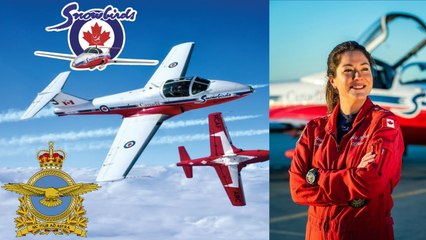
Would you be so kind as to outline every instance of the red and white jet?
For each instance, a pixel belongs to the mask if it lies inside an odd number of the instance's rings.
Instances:
[[[20,119],[26,119],[32,117],[50,102],[55,106],[54,113],[59,116],[72,115],[118,114],[124,117],[115,139],[97,177],[97,181],[112,181],[124,179],[158,129],[165,120],[187,111],[223,103],[241,98],[253,92],[253,87],[229,81],[209,80],[199,77],[185,77],[194,43],[190,42],[174,46],[156,71],[143,88],[107,96],[87,100],[64,93],[62,89],[70,72],[62,72],[39,94]]]
[[[240,173],[242,169],[249,164],[254,163],[261,162],[269,160],[269,151],[265,150],[244,150],[237,148],[233,145],[230,137],[220,112],[209,114],[210,149],[212,154],[208,157],[191,160],[184,146],[179,146],[180,161],[176,166],[182,166],[183,169],[187,178],[193,178],[193,166],[210,166],[214,167],[233,206],[242,206],[246,205],[242,182]]]
[[[135,59],[115,58],[111,59],[110,48],[104,47],[87,47],[82,53],[77,56],[70,54],[40,51],[36,51],[33,53],[37,56],[52,58],[71,61],[70,65],[71,69],[76,70],[91,70],[95,69],[102,70],[108,65],[112,64],[121,65],[141,65],[154,66],[158,64],[158,60],[140,59]]]

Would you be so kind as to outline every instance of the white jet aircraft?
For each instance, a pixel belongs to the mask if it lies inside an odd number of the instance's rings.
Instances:
[[[59,116],[70,115],[105,114],[119,114],[123,116],[123,121],[97,177],[97,181],[114,181],[124,179],[162,123],[162,122],[171,117],[193,109],[206,107],[234,100],[246,96],[254,91],[252,87],[234,82],[215,80],[209,80],[199,77],[185,77],[194,43],[189,42],[174,46],[164,60],[147,83],[144,88],[88,100],[77,97],[61,92],[70,72],[62,72],[38,95],[20,119],[27,119],[32,117],[50,102],[55,106],[54,113]]]
[[[158,60],[142,59],[111,58],[110,52],[110,48],[104,47],[89,47],[77,56],[70,54],[58,53],[54,52],[38,51],[33,52],[36,56],[52,58],[71,61],[70,65],[71,69],[76,70],[83,70],[87,69],[91,70],[95,69],[102,70],[108,65],[112,64],[121,65],[139,65],[154,66],[158,64]]]

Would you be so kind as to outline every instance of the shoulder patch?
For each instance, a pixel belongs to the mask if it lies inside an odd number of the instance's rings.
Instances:
[[[382,112],[387,113],[391,112],[390,111],[381,107],[377,105],[374,106],[374,111]]]
[[[390,118],[386,118],[386,126],[391,128],[395,128],[395,124],[394,120]]]
[[[387,116],[382,118],[382,127],[397,129],[399,128],[399,124],[397,120],[393,117],[391,116]]]

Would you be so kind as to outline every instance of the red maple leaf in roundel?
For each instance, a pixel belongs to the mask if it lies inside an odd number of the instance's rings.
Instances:
[[[83,32],[83,39],[85,39],[89,44],[89,46],[104,46],[104,43],[108,40],[110,39],[110,32],[104,31],[102,33],[102,27],[97,24],[99,23],[95,23],[95,25],[91,27],[92,32],[90,33],[89,31]]]

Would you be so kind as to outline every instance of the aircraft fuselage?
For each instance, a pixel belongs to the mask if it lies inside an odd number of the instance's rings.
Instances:
[[[97,54],[93,53],[83,53],[79,55],[72,61],[72,67],[80,69],[91,68],[93,68],[102,65],[107,64],[110,58],[110,55],[106,53]]]
[[[232,165],[238,165],[242,168],[249,164],[254,163],[261,162],[269,160],[269,151],[265,150],[242,150],[234,154],[219,156],[213,156],[195,159],[191,160],[186,163],[184,162],[178,163],[178,166],[188,164],[192,166],[208,166],[223,165],[227,166]]]
[[[155,114],[159,113],[173,116],[189,110],[206,107],[231,101],[245,96],[253,92],[253,88],[249,86],[233,82],[216,80],[211,80],[210,85],[206,90],[198,93],[183,97],[166,97],[160,88],[144,88],[102,97],[96,98],[82,104],[74,104],[74,102],[64,99],[61,103],[57,103],[54,111],[57,116],[72,115],[99,114],[119,114],[125,117],[130,116],[134,116],[148,114]]]

